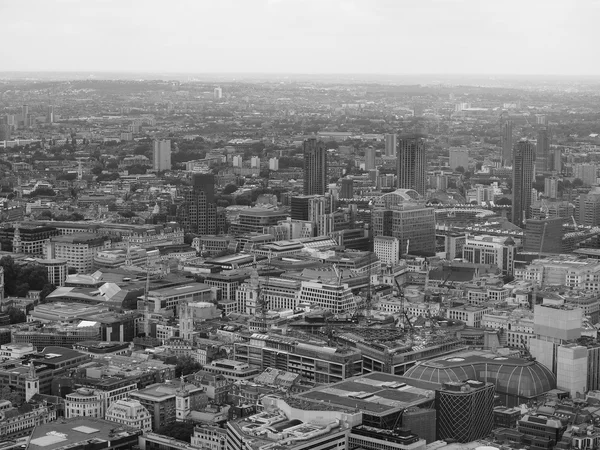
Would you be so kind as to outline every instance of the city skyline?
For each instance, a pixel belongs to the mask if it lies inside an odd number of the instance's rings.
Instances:
[[[568,1],[492,2],[459,1],[443,2],[432,0],[420,2],[356,1],[324,1],[261,0],[254,2],[231,0],[220,2],[179,2],[172,8],[165,9],[159,2],[133,2],[97,1],[81,3],[67,0],[49,3],[31,0],[2,4],[0,11],[8,20],[2,31],[4,38],[18,39],[19,46],[6,46],[0,50],[4,71],[91,71],[216,73],[253,73],[462,74],[527,74],[590,75],[600,73],[600,62],[588,56],[594,51],[593,19],[600,10],[600,3],[593,0],[577,2],[577,9]],[[555,64],[566,57],[578,64]],[[389,53],[403,53],[403,59],[388,58]],[[52,43],[52,52],[39,43],[43,41]],[[397,26],[399,17],[412,18]],[[423,33],[422,25],[427,22],[427,33]],[[50,23],[62,25],[50,27]]]

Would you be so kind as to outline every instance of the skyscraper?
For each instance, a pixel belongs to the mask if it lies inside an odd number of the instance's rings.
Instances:
[[[376,168],[376,152],[375,148],[371,147],[368,147],[365,151],[365,170],[368,171],[372,170]]]
[[[423,137],[419,135],[404,137],[399,140],[398,147],[397,166],[398,188],[403,189],[415,189],[419,194],[424,195],[426,187],[426,175],[425,141]]]
[[[547,127],[541,127],[538,131],[537,137],[536,156],[536,170],[541,171],[551,171],[550,162],[550,144],[549,131]]]
[[[385,137],[385,156],[393,157],[396,156],[397,146],[397,135],[395,134],[386,134]]]
[[[54,121],[54,106],[52,105],[48,105],[47,110],[46,122],[49,123],[53,123]]]
[[[171,140],[154,140],[153,163],[153,169],[158,171],[171,170]]]
[[[324,195],[327,187],[327,174],[328,170],[327,161],[327,151],[323,142],[315,138],[311,138],[304,141],[303,147],[304,155],[304,176],[303,195]]]
[[[177,212],[177,220],[187,233],[207,234],[216,234],[222,232],[222,226],[215,202],[214,195],[214,186],[215,184],[214,175],[210,174],[195,174],[193,177],[193,186],[184,192],[184,203],[179,206]]]
[[[518,226],[522,226],[524,220],[530,216],[531,194],[534,175],[534,171],[535,149],[532,143],[522,138],[515,146],[513,154],[514,155],[513,168],[513,186],[512,223]]]
[[[513,140],[512,136],[513,130],[513,122],[509,119],[504,122],[502,133],[502,160],[503,166],[510,166],[513,161],[513,154],[512,156],[513,148]]]
[[[340,197],[342,199],[349,199],[353,198],[354,194],[354,180],[351,178],[345,178],[341,180],[341,184]]]

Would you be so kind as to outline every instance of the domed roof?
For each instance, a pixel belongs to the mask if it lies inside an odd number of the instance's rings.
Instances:
[[[411,379],[440,384],[451,381],[458,382],[470,379],[485,382],[495,383],[497,393],[526,398],[536,397],[556,387],[556,379],[553,373],[543,365],[537,362],[518,358],[494,356],[489,355],[471,355],[465,356],[455,355],[450,357],[421,362],[407,371],[404,376]]]

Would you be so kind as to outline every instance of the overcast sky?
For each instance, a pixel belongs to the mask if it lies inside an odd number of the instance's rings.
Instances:
[[[538,74],[583,75],[600,74],[598,19],[600,15],[600,0],[159,0],[0,0],[0,71],[129,71],[211,73],[325,73],[438,74],[461,73],[492,74]]]

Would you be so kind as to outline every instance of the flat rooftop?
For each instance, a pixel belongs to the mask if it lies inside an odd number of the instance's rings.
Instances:
[[[433,400],[434,396],[430,390],[418,388],[407,384],[405,379],[399,376],[385,373],[372,373],[367,375],[352,378],[330,385],[313,389],[298,395],[297,397],[317,403],[325,403],[359,409],[372,415],[385,415],[414,406],[418,406]]]
[[[110,442],[129,437],[134,440],[137,435],[141,434],[141,430],[136,429],[118,424],[114,422],[88,417],[78,417],[71,419],[61,419],[49,423],[36,426],[33,431],[27,448],[30,450],[54,450],[69,447],[87,447],[89,441],[94,441],[98,444],[104,442],[102,448],[106,448]]]

